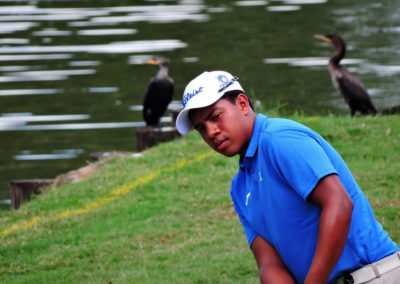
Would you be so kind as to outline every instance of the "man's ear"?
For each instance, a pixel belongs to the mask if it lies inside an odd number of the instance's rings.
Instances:
[[[238,95],[236,99],[236,103],[239,108],[244,115],[247,115],[249,112],[250,107],[248,98],[247,97],[245,94],[242,93]]]

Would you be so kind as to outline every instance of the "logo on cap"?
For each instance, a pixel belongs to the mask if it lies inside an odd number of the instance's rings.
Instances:
[[[239,79],[239,78],[235,76],[230,80],[224,75],[220,75],[219,74],[218,79],[221,83],[220,86],[220,90],[219,88],[218,92],[221,92],[227,88],[231,85],[236,81]]]
[[[220,88],[222,88],[226,86],[229,82],[228,78],[224,75],[220,75],[219,74],[218,79],[220,83]]]
[[[185,93],[185,94],[182,101],[183,107],[185,108],[188,101],[195,96],[200,93],[205,89],[203,88],[205,87],[201,86],[198,88],[200,89],[194,90],[191,92]]]

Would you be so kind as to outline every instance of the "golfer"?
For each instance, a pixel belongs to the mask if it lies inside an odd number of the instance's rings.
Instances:
[[[290,120],[269,117],[255,113],[237,78],[224,71],[203,72],[188,84],[183,94],[183,109],[177,117],[176,127],[181,134],[185,134],[192,128],[198,131],[204,140],[211,148],[227,157],[240,155],[238,171],[231,184],[231,197],[249,245],[256,259],[261,283],[400,283],[400,258],[399,249],[375,218],[369,203],[342,158],[332,146],[318,134],[305,126]]]

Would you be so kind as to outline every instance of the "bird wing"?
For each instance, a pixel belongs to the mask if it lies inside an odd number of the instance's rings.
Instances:
[[[145,94],[143,104],[145,106],[154,106],[156,105],[163,106],[167,107],[170,102],[171,102],[173,95],[174,90],[174,86],[172,82],[168,80],[157,80],[153,77],[150,81]],[[157,101],[157,104],[153,103]]]
[[[367,90],[360,80],[356,77],[354,76],[344,68],[341,68],[340,73],[341,71],[341,76],[337,78],[339,87],[346,99],[350,100],[365,101],[369,101],[370,99],[369,95]]]
[[[341,68],[341,77],[337,78],[338,82],[339,90],[349,105],[353,113],[355,110],[359,110],[362,114],[373,113],[377,112],[374,104],[365,87],[359,79],[348,72],[345,68]]]
[[[173,96],[174,86],[169,80],[163,80],[152,78],[149,84],[144,97],[143,106],[144,110],[143,114],[146,122],[154,123],[154,121],[158,121],[159,119],[165,112],[169,103],[171,102]]]

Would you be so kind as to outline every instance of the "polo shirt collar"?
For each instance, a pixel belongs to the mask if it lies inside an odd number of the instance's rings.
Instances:
[[[267,117],[261,114],[257,114],[255,121],[253,130],[250,142],[245,155],[244,159],[240,159],[239,163],[241,168],[245,167],[245,161],[243,161],[247,158],[250,158],[254,156],[258,147],[259,139],[260,134],[263,128],[263,125],[267,118]]]

